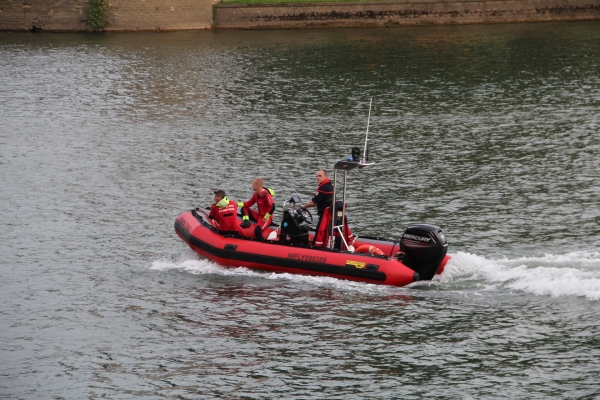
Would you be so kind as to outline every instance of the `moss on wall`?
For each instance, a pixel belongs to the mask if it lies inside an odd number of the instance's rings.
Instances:
[[[108,23],[108,0],[89,0],[87,7],[87,14],[90,25],[95,29],[100,30],[105,28]]]

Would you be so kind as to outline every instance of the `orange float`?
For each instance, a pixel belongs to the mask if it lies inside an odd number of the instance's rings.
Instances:
[[[383,251],[381,250],[377,247],[370,245],[362,245],[355,249],[356,254],[357,253],[367,253],[377,255],[384,255]]]

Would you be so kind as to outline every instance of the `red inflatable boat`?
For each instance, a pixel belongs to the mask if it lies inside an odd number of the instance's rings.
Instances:
[[[358,160],[343,160],[334,165],[334,201],[329,211],[331,223],[327,222],[326,247],[317,247],[312,244],[316,231],[309,229],[312,218],[307,211],[301,209],[299,196],[294,196],[284,203],[280,226],[273,225],[263,233],[268,240],[253,238],[254,225],[246,229],[247,237],[219,232],[211,222],[206,211],[198,208],[182,214],[175,220],[175,231],[195,252],[208,259],[225,266],[250,268],[270,271],[323,276],[387,285],[402,286],[421,280],[431,280],[436,273],[441,273],[448,260],[446,239],[441,229],[429,224],[410,224],[399,240],[370,237],[357,237],[353,244],[347,241],[349,237],[343,201],[336,201],[337,172],[341,170],[344,174],[343,200],[345,200],[347,171],[371,165]]]
[[[225,266],[250,268],[270,271],[323,276],[387,285],[402,286],[424,279],[429,280],[437,273],[441,272],[449,258],[446,254],[447,245],[440,229],[430,225],[411,225],[400,240],[373,238],[358,238],[354,243],[357,249],[372,248],[376,254],[354,252],[337,248],[314,247],[310,245],[314,232],[309,232],[306,236],[307,241],[287,241],[280,234],[276,240],[260,241],[231,234],[225,235],[219,233],[210,221],[206,210],[193,210],[182,214],[175,220],[175,231],[194,251],[208,259]],[[246,230],[251,235],[253,226]],[[269,232],[276,231],[277,227],[272,227]]]

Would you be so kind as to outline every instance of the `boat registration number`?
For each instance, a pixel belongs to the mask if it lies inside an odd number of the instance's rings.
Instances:
[[[298,260],[317,263],[326,263],[327,259],[326,257],[321,257],[317,256],[309,255],[294,253],[288,253],[288,259]]]
[[[177,220],[188,232],[192,229],[191,228],[190,224],[186,221],[184,216],[182,216],[177,219]]]

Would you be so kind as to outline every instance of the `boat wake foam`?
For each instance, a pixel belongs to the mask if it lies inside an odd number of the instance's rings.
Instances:
[[[198,275],[216,275],[292,281],[322,287],[372,294],[386,294],[395,293],[399,290],[410,292],[407,288],[447,289],[451,286],[459,285],[464,290],[505,291],[518,291],[543,296],[583,296],[591,300],[600,300],[600,252],[577,252],[560,255],[547,254],[539,257],[530,257],[491,259],[473,254],[462,252],[453,253],[443,273],[430,282],[416,282],[402,289],[343,280],[334,278],[292,274],[263,272],[244,268],[227,268],[210,261],[198,258],[192,251],[184,253],[177,261],[153,261],[149,269],[159,271],[178,270]]]
[[[346,290],[368,294],[388,294],[392,291],[397,292],[398,288],[371,284],[337,279],[330,277],[321,277],[315,276],[284,273],[279,273],[258,271],[242,267],[236,268],[230,268],[221,266],[211,261],[203,259],[199,259],[195,253],[188,252],[181,257],[179,261],[171,261],[163,260],[151,262],[150,269],[159,271],[174,270],[178,270],[197,275],[215,275],[253,278],[258,277],[262,279],[283,280],[340,290]]]
[[[588,300],[600,300],[600,252],[575,252],[562,255],[545,254],[539,257],[530,257],[491,259],[463,252],[453,253],[451,259],[446,266],[443,274],[434,279],[442,284],[469,281],[480,281],[487,290],[515,290],[538,295],[549,295],[553,297],[566,296],[585,296]]]

